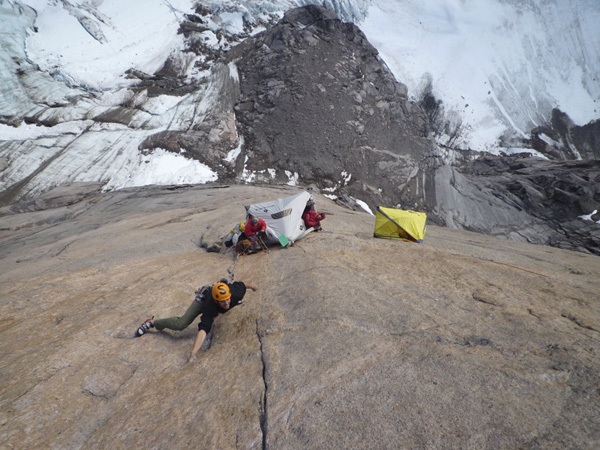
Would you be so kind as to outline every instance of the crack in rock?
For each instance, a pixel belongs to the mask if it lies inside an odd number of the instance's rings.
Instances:
[[[578,326],[582,328],[598,332],[598,330],[590,326],[585,324],[579,319],[572,315],[568,314],[561,314],[561,316],[571,321],[577,325]]]
[[[259,330],[258,319],[256,322],[256,333],[259,344],[262,366],[263,367],[262,374],[264,389],[263,397],[261,407],[262,411],[260,415],[260,425],[263,437],[262,442],[262,446],[263,450],[267,448],[268,417],[268,384],[266,376],[267,367],[263,345],[262,336]]]

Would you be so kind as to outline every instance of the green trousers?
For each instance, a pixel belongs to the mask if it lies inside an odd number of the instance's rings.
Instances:
[[[170,317],[162,319],[155,319],[154,324],[155,328],[160,331],[166,328],[173,330],[181,331],[190,325],[196,317],[198,317],[202,312],[202,306],[200,302],[194,300],[183,315],[178,317]]]

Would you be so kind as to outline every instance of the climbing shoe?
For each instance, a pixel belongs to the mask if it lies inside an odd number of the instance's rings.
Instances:
[[[146,333],[149,329],[154,327],[152,321],[155,317],[153,315],[152,318],[147,319],[137,330],[135,336],[135,337],[139,337]]]

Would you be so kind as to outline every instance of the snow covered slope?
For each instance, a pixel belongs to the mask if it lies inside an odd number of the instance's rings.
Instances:
[[[558,108],[569,115],[578,126],[600,118],[600,32],[600,3],[596,0],[516,0],[512,1],[446,0],[375,0],[360,26],[397,78],[407,85],[412,95],[419,97],[430,86],[434,97],[443,101],[447,111],[462,128],[463,134],[458,144],[478,150],[493,150],[500,145],[502,136],[526,136],[531,129],[548,121],[552,108]]]

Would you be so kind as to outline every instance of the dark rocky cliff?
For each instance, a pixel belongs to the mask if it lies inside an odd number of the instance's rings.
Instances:
[[[343,192],[368,200],[371,204],[389,203],[420,162],[434,153],[434,142],[428,139],[428,120],[422,109],[408,99],[406,87],[395,79],[363,34],[354,24],[342,22],[332,13],[314,5],[289,11],[276,26],[247,41],[232,53],[240,72],[240,100],[236,107],[236,117],[245,141],[245,150],[249,158],[248,167],[255,170],[274,168],[278,171],[276,181],[287,181],[285,170],[298,173],[301,184],[313,184],[334,193]]]

